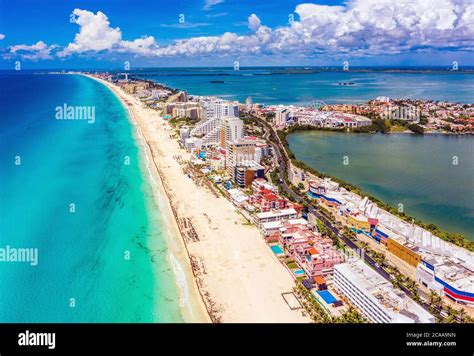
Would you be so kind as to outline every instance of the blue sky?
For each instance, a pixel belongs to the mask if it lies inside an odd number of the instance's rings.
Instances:
[[[338,65],[347,59],[353,65],[450,65],[455,60],[461,65],[473,65],[474,33],[474,2],[470,0],[400,0],[396,2],[387,0],[315,1],[311,4],[295,0],[256,1],[252,0],[176,0],[169,1],[76,0],[0,0],[0,68],[11,68],[17,60],[26,68],[108,68],[120,66],[126,59],[136,66],[203,66],[207,65],[232,66],[236,60],[242,65]],[[76,23],[70,21],[72,12]]]

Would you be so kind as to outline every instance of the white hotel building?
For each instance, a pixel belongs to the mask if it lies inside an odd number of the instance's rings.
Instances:
[[[276,210],[265,212],[261,212],[256,214],[255,219],[256,223],[260,228],[262,224],[270,222],[286,221],[296,219],[298,218],[298,213],[293,207],[288,209]]]
[[[222,117],[226,116],[239,117],[239,102],[235,101],[233,102],[225,101],[221,99],[213,99],[215,100],[203,101],[202,104],[204,108],[207,119],[215,118],[219,119]]]
[[[435,323],[435,317],[430,314],[401,291],[394,289],[391,283],[385,280],[361,260],[358,259],[336,265],[334,269],[334,287],[344,296],[362,313],[365,318],[374,323]]]
[[[202,140],[202,145],[206,146],[209,145],[215,145],[219,143],[221,129],[224,121],[228,121],[234,118],[239,118],[239,102],[229,102],[214,98],[205,98],[207,99],[200,101],[204,109],[205,117],[191,132],[191,136],[201,136]]]

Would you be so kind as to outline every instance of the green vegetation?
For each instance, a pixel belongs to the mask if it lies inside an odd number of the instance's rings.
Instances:
[[[334,323],[349,323],[353,324],[358,323],[367,323],[367,321],[356,309],[351,306],[350,306],[348,310],[347,310],[340,316],[334,319],[333,320]]]
[[[297,124],[289,126],[286,130],[287,134],[292,133],[298,131],[323,131],[336,132],[340,132],[344,131],[345,127],[337,128],[322,127],[311,125],[302,125]]]
[[[353,128],[352,127],[351,132],[358,133],[375,133],[404,132],[405,130],[409,130],[416,134],[424,134],[424,128],[420,125],[424,125],[428,123],[428,120],[423,116],[418,124],[412,123],[406,120],[392,119],[383,119],[379,117],[371,117],[373,125]]]
[[[376,133],[376,127],[372,125],[368,126],[365,126],[352,128],[351,131],[351,132],[356,133]]]
[[[424,128],[421,126],[417,124],[411,124],[407,126],[409,130],[416,134],[423,134],[424,132]]]
[[[390,132],[390,128],[391,126],[390,121],[385,119],[376,118],[372,120],[372,126],[374,127],[375,131],[375,132],[386,133]]]
[[[430,312],[438,317],[439,322],[444,323],[474,323],[474,318],[469,317],[463,308],[459,310],[455,309],[449,305],[444,304],[441,297],[434,291],[430,291],[428,303],[430,307]],[[441,313],[445,314],[447,316],[441,316]]]
[[[244,112],[241,111],[239,115],[240,119],[242,119],[243,120],[245,125],[253,125],[258,124],[258,119],[254,116],[248,113]]]
[[[173,118],[169,120],[170,124],[171,124],[175,127],[180,127],[184,125],[194,125],[200,120],[196,119],[192,119],[187,117],[183,118]]]
[[[312,320],[316,323],[327,323],[325,324],[334,323],[367,323],[367,321],[355,308],[351,307],[339,317],[331,317],[318,302],[310,292],[303,286],[301,282],[297,282],[296,286],[293,290],[296,295],[300,300],[303,306]]]
[[[317,170],[296,159],[294,153],[290,150],[287,138],[289,134],[299,130],[298,126],[294,126],[285,130],[278,130],[277,134],[293,165],[310,173],[320,178],[329,178],[333,181],[339,183],[339,185],[345,189],[361,196],[366,196],[373,202],[377,204],[380,208],[385,210],[409,223],[413,223],[429,231],[444,240],[452,243],[458,246],[465,248],[470,251],[474,251],[474,242],[468,240],[461,234],[447,232],[442,230],[432,223],[424,223],[420,220],[410,216],[369,194],[363,191],[359,188],[336,177],[320,172]],[[302,128],[302,130],[307,130],[307,128]]]
[[[273,112],[268,112],[266,113],[265,114],[265,119],[269,122],[273,121],[273,120],[275,117],[275,113]]]
[[[286,264],[289,269],[294,269],[299,268],[299,267],[296,262],[292,261],[288,262],[286,263],[288,264]]]
[[[298,297],[308,314],[315,323],[331,323],[332,319],[318,302],[314,298],[308,290],[303,286],[301,282],[297,282],[296,286],[293,290],[296,296]]]
[[[305,189],[305,187],[303,183],[301,182],[300,182],[297,187],[300,192],[303,193],[304,193]]]
[[[390,127],[390,132],[402,132],[406,131],[406,127],[401,125],[396,124],[392,124],[391,129]]]
[[[411,299],[421,305],[423,304],[419,292],[418,284],[412,279],[402,274],[397,267],[388,264],[385,258],[385,254],[372,250],[367,243],[360,243],[366,254],[370,257],[384,270],[391,276],[392,285],[396,288],[400,289],[403,287],[407,289],[411,295]],[[463,309],[459,310],[455,310],[451,306],[444,304],[442,299],[435,291],[430,291],[429,299],[426,303],[429,305],[430,313],[436,317],[438,322],[445,323],[452,323],[456,322],[465,323],[473,323],[474,319],[469,317]],[[448,316],[446,317],[440,314],[444,311]]]

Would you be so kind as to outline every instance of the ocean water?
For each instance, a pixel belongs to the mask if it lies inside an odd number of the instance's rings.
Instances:
[[[474,103],[474,74],[458,73],[404,73],[381,71],[353,72],[319,71],[318,67],[313,69],[291,68],[277,68],[273,67],[265,68],[248,68],[240,67],[239,71],[232,68],[165,68],[136,70],[130,72],[141,77],[159,82],[174,88],[185,90],[192,94],[201,95],[214,95],[227,99],[243,101],[250,95],[254,102],[269,104],[287,104],[304,105],[320,99],[327,104],[364,102],[380,96],[388,96],[392,98],[418,98],[422,99],[470,103]],[[340,86],[340,82],[353,82],[354,86]]]
[[[320,171],[340,178],[359,187],[374,196],[396,207],[403,203],[404,212],[421,220],[435,224],[444,230],[462,234],[470,240],[474,240],[474,139],[468,136],[391,134],[387,135],[377,134],[349,134],[317,131],[292,133],[288,138],[289,144],[297,159]],[[343,165],[346,155],[349,165]]]
[[[103,85],[87,77],[68,75],[38,75],[21,73],[1,73],[0,120],[0,248],[38,248],[38,266],[32,266],[28,263],[0,262],[0,322],[182,322],[178,291],[162,227],[163,219],[155,205],[145,169],[126,110],[115,96]],[[55,108],[64,104],[95,107],[95,123],[80,120],[55,120]]]

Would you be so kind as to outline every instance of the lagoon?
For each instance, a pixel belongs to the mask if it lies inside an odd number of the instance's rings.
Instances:
[[[295,132],[288,136],[288,142],[297,159],[322,172],[342,179],[359,187],[364,191],[393,206],[403,203],[404,212],[423,221],[436,224],[442,229],[451,232],[464,234],[467,239],[474,240],[474,139],[469,136],[461,136],[434,134],[423,135],[401,134],[351,134],[317,131]],[[349,164],[344,164],[345,159]]]

